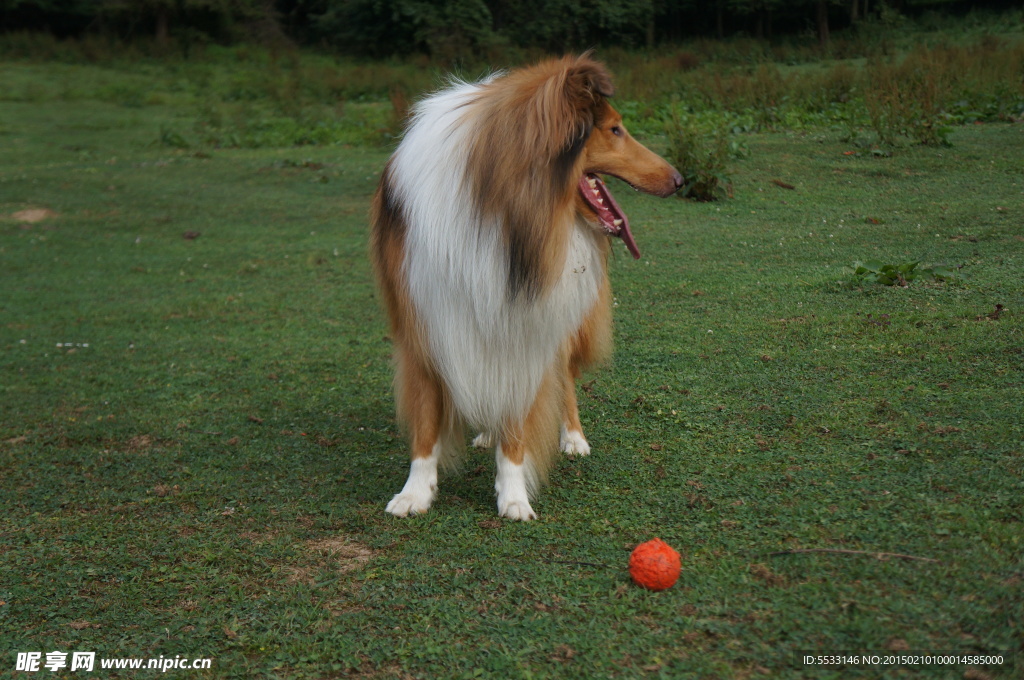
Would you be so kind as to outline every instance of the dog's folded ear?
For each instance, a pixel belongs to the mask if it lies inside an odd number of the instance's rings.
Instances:
[[[597,123],[604,99],[613,95],[614,89],[610,75],[603,65],[590,58],[589,53],[578,57],[564,57],[560,92],[558,92],[559,102],[553,109],[561,111],[561,137],[558,141],[560,155],[566,153],[575,156],[582,147],[593,128]]]
[[[576,155],[597,123],[606,97],[612,96],[614,90],[610,75],[604,66],[587,54],[546,61],[532,67],[514,71],[507,76],[495,79],[483,88],[488,95],[477,100],[477,119],[483,121],[479,139],[487,154],[500,142],[512,137],[524,161],[543,164],[564,159],[565,154]]]
[[[579,151],[596,123],[606,97],[611,97],[614,91],[610,75],[604,66],[590,57],[588,53],[580,56],[568,56],[514,72],[509,77],[497,80],[491,85],[493,96],[487,100],[493,108],[487,119],[496,125],[496,129],[505,132],[518,129],[522,147],[535,161],[550,162],[568,152],[572,155]]]
[[[603,65],[591,59],[589,54],[584,54],[575,61],[566,71],[566,79],[565,84],[566,96],[579,108],[592,108],[600,103],[601,99],[613,96],[614,90],[610,75]]]

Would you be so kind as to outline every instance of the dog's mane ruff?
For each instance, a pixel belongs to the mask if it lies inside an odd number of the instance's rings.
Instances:
[[[536,296],[549,287],[560,273],[559,264],[564,257],[567,237],[574,219],[573,200],[581,170],[576,164],[585,142],[596,122],[603,98],[612,95],[611,79],[604,67],[585,55],[548,61],[484,83],[468,112],[477,125],[466,167],[477,209],[485,220],[499,223],[508,254],[507,272],[510,295]]]
[[[604,69],[586,57],[560,60],[476,83],[456,82],[421,101],[415,108],[402,141],[387,167],[376,213],[389,218],[401,245],[400,287],[408,297],[410,330],[419,337],[432,370],[442,379],[455,410],[469,426],[494,433],[524,419],[548,372],[553,370],[566,338],[582,324],[585,314],[594,306],[603,277],[602,239],[575,214],[574,203],[583,144],[599,110],[595,103],[612,91]]]

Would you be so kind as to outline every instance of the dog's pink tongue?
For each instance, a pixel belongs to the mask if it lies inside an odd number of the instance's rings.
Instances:
[[[628,221],[624,218],[622,231],[618,235],[624,241],[627,248],[634,258],[639,260],[641,256],[637,245],[632,235],[628,225]]]
[[[628,219],[612,196],[606,185],[596,174],[586,174],[581,177],[579,184],[579,192],[587,203],[594,211],[603,227],[612,235],[621,238],[629,251],[635,259],[640,259],[640,253],[629,227]]]

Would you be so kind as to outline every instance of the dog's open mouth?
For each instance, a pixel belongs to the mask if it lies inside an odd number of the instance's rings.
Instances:
[[[582,175],[577,188],[587,204],[596,214],[601,225],[606,229],[609,234],[622,238],[631,254],[636,259],[640,259],[640,253],[631,233],[627,217],[613,198],[605,183],[596,174],[589,173]]]

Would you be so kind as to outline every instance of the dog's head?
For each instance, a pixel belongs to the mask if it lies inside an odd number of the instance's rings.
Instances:
[[[566,64],[562,102],[568,119],[575,118],[570,131],[563,143],[563,153],[574,157],[574,169],[579,175],[577,182],[577,209],[587,220],[611,234],[622,238],[635,258],[639,258],[639,252],[629,228],[628,220],[599,175],[609,175],[619,178],[636,190],[663,197],[670,196],[683,184],[682,176],[669,163],[634,139],[623,124],[622,117],[607,100],[614,94],[610,77],[604,66],[585,55]]]
[[[614,89],[607,68],[586,54],[547,61],[493,78],[480,86],[472,100],[464,104],[464,121],[473,132],[466,170],[480,214],[501,224],[508,245],[510,290],[531,295],[553,282],[563,269],[557,254],[562,253],[569,231],[551,227],[570,223],[580,215],[597,230],[622,238],[634,257],[640,257],[626,218],[599,175],[615,175],[638,191],[667,197],[682,185],[682,177],[670,164],[632,138],[609,101]]]

